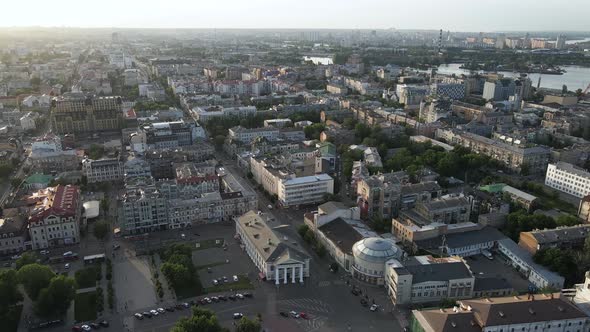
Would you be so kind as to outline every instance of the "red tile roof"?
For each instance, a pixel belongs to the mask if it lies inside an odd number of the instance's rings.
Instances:
[[[59,185],[55,187],[49,187],[38,192],[37,196],[44,198],[38,202],[34,209],[33,209],[29,218],[29,222],[38,222],[51,215],[62,217],[68,217],[75,216],[79,207],[80,193],[77,186],[69,185]]]

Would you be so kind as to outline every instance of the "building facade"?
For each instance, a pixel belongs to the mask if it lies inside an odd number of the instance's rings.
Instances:
[[[54,133],[62,134],[71,133],[82,133],[106,131],[120,130],[124,123],[122,109],[122,98],[117,96],[107,97],[99,97],[77,93],[70,93],[53,99],[51,110],[51,124]]]
[[[546,174],[545,183],[547,186],[580,198],[587,196],[590,192],[590,172],[565,162],[559,162],[548,165]]]
[[[82,171],[84,176],[86,176],[88,183],[107,182],[123,181],[124,171],[123,163],[117,158],[108,158],[96,160],[86,158],[82,162]]]

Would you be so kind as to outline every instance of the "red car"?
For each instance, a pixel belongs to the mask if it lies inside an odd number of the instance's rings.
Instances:
[[[309,317],[306,313],[302,312],[300,312],[299,315],[299,317],[305,319],[309,319]]]

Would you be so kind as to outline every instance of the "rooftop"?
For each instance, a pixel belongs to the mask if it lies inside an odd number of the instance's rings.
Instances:
[[[338,218],[328,223],[323,225],[319,229],[325,236],[338,246],[341,251],[348,254],[352,254],[352,248],[355,243],[363,239],[363,236],[351,225],[341,218]]]

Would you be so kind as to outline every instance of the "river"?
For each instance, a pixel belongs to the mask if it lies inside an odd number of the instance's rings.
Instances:
[[[561,66],[560,68],[567,71],[562,75],[553,75],[533,73],[529,74],[528,75],[536,88],[539,76],[541,76],[541,87],[556,89],[561,89],[564,84],[568,86],[568,90],[573,91],[586,88],[590,82],[590,67],[572,66]],[[459,68],[462,64],[444,64],[439,66],[438,73],[443,74],[454,74],[458,75],[462,74],[469,75],[471,71]],[[507,77],[519,77],[519,73],[499,71]]]

